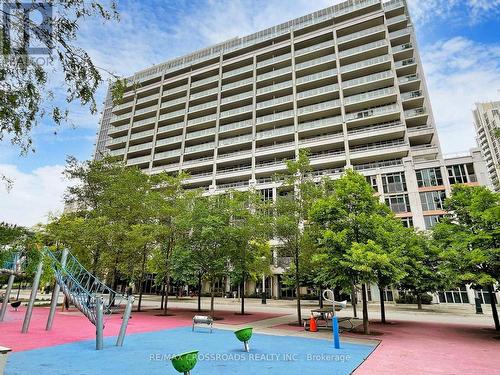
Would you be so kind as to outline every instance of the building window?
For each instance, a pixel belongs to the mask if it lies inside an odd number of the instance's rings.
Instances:
[[[377,179],[375,175],[373,176],[367,176],[365,177],[367,181],[377,193],[378,191]]]
[[[430,168],[416,171],[418,187],[428,187],[439,186],[443,185],[442,173],[440,168]]]
[[[260,190],[261,195],[263,200],[266,201],[272,201],[273,199],[273,189],[271,188],[266,188],[268,189],[264,189]]]
[[[447,169],[449,178],[449,182],[451,185],[456,184],[466,183],[468,182],[466,169],[465,165],[461,164],[459,165],[448,166]]]
[[[398,213],[406,212],[410,212],[410,206],[409,199],[407,194],[399,194],[401,195],[396,195],[388,197],[385,200],[386,204],[390,207],[393,212]]]
[[[428,216],[424,216],[425,227],[426,229],[430,229],[444,216],[442,215],[430,215]]]
[[[406,182],[404,172],[397,172],[399,173],[394,173],[382,175],[382,179],[383,189],[384,193],[391,193],[402,192],[406,191]]]
[[[443,209],[444,200],[446,199],[445,191],[432,191],[428,192],[420,192],[420,198],[423,212],[424,211],[440,210]]]
[[[469,303],[469,300],[466,287],[464,285],[462,286],[456,290],[446,291],[440,291],[438,292],[439,302],[442,303]]]
[[[401,218],[401,221],[403,225],[405,228],[409,228],[413,227],[413,218],[411,217],[407,217],[405,218]]]

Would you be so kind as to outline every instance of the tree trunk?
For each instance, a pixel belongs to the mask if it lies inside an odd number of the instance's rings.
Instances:
[[[495,325],[495,329],[500,332],[500,325],[498,313],[495,301],[495,296],[494,292],[493,287],[492,285],[488,285],[488,290],[490,298],[490,301],[492,312],[493,317]]]
[[[421,295],[419,292],[417,295],[417,302],[418,310],[422,310],[422,302]]]
[[[298,249],[296,249],[295,260],[295,283],[297,303],[297,316],[298,326],[302,325],[301,310],[301,302],[300,289],[299,268],[299,258]]]
[[[164,296],[165,290],[165,282],[162,282],[160,290],[161,298],[160,310],[163,310],[164,308],[164,300],[165,294]]]
[[[386,322],[385,308],[384,293],[384,287],[379,285],[380,302],[381,312],[381,322],[385,324]]]
[[[214,314],[214,299],[215,295],[214,290],[214,282],[215,281],[211,280],[210,285],[211,298],[210,307],[210,314],[213,318]]]
[[[202,276],[200,273],[198,276],[198,312],[201,312],[201,300],[202,282]]]
[[[245,278],[243,277],[241,284],[240,290],[243,292],[240,292],[241,302],[241,312],[240,310],[241,315],[244,315],[245,313]]]
[[[164,306],[163,315],[167,315],[168,304],[169,292],[170,283],[170,279],[169,275],[166,276],[165,285],[165,295]]]
[[[357,309],[356,304],[357,306],[356,299],[357,301],[356,288],[354,281],[352,281],[352,285],[351,302],[353,310],[353,314],[354,318],[357,318]]]
[[[370,334],[369,326],[368,313],[367,303],[366,288],[366,284],[364,283],[362,284],[362,288],[363,314],[363,324],[364,334]]]
[[[319,307],[322,308],[323,308],[323,291],[321,287],[319,290]]]
[[[143,294],[143,286],[145,269],[146,259],[146,252],[144,247],[144,251],[141,264],[141,271],[139,287],[139,296],[138,307],[137,311],[141,311],[141,307]]]

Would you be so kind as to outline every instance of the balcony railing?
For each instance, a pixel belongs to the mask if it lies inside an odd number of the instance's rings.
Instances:
[[[390,160],[378,162],[374,162],[356,165],[353,166],[354,170],[360,171],[361,170],[366,170],[373,169],[390,167],[399,166],[403,164],[402,160],[400,159],[392,159]]]
[[[140,115],[145,113],[154,112],[159,108],[157,107],[159,106],[155,105],[153,106],[152,106],[141,109],[135,111],[134,116]]]
[[[373,34],[379,32],[385,31],[385,26],[383,25],[380,25],[373,27],[353,33],[343,36],[337,38],[337,43],[342,43],[362,37],[368,35]]]
[[[358,62],[346,65],[341,67],[340,69],[341,73],[352,71],[379,64],[390,61],[390,57],[387,55],[383,55]]]
[[[257,89],[257,95],[258,95],[274,91],[286,88],[292,87],[292,81],[287,81],[283,82],[264,87]]]
[[[113,150],[109,151],[109,155],[112,156],[121,156],[125,154],[125,148],[120,148],[122,149]]]
[[[157,166],[152,168],[151,171],[154,172],[162,171],[170,169],[176,169],[179,167],[179,163],[170,163],[165,165]]]
[[[180,156],[181,152],[181,150],[179,149],[174,149],[176,150],[171,150],[158,153],[155,154],[154,159],[156,160],[163,159],[167,158]]]
[[[220,118],[226,118],[231,116],[236,115],[243,113],[252,111],[253,109],[253,105],[248,105],[246,106],[245,106],[229,110],[221,112],[220,114]]]
[[[184,122],[177,122],[179,123],[170,124],[162,126],[158,128],[158,133],[180,129],[182,129],[184,126]]]
[[[365,145],[355,146],[350,148],[350,153],[354,153],[370,151],[376,150],[396,147],[403,146],[408,146],[408,144],[403,140],[391,140],[389,141],[383,141],[375,143]]]
[[[217,105],[217,100],[213,100],[215,101],[212,101],[197,105],[191,107],[190,106],[188,110],[190,113],[202,110],[209,108],[216,107]]]
[[[336,60],[335,54],[329,54],[331,55],[324,56],[310,60],[300,63],[296,64],[295,66],[296,70],[300,70],[309,67],[325,63],[332,62]]]
[[[301,130],[305,130],[319,128],[329,126],[342,124],[343,120],[342,116],[334,116],[336,117],[331,117],[313,121],[301,123],[298,126],[299,131]]]
[[[413,48],[413,47],[412,43],[406,43],[392,47],[392,51],[393,53],[397,53],[405,50]]]
[[[156,142],[156,146],[159,146],[172,144],[177,143],[182,141],[182,135],[177,135],[179,136],[170,137],[162,139],[157,140]]]
[[[218,93],[218,87],[214,88],[212,88],[207,90],[196,93],[194,93],[190,95],[190,99],[192,100],[204,97],[210,95]]]
[[[409,100],[417,98],[422,97],[423,94],[421,90],[416,90],[414,91],[403,93],[401,95],[402,100]]]
[[[340,107],[340,100],[336,99],[338,100],[333,100],[315,104],[299,108],[298,109],[298,116],[303,115],[315,112],[331,109],[338,107]]]
[[[405,28],[405,29],[398,30],[390,33],[389,34],[390,39],[391,39],[411,33],[409,28]]]
[[[250,165],[243,165],[245,166],[240,166],[230,167],[222,169],[217,169],[217,175],[230,173],[235,172],[244,171],[248,171],[252,169],[252,166]]]
[[[154,133],[154,129],[149,129],[151,130],[148,130],[136,133],[131,134],[130,139],[133,140],[145,137],[152,136]]]
[[[221,99],[221,104],[226,104],[228,103],[253,97],[253,91],[250,91],[246,92],[231,96],[227,97]]]
[[[184,85],[179,86],[169,89],[163,91],[163,96],[164,96],[176,93],[183,91],[185,91],[188,87],[188,85],[186,84]]]
[[[242,150],[218,155],[218,160],[221,159],[225,159],[233,157],[242,155],[246,155],[250,157],[251,155],[252,150],[251,149],[249,150]]]
[[[214,158],[213,156],[209,156],[205,157],[191,160],[187,160],[183,161],[183,166],[191,165],[200,163],[204,163],[209,161],[213,162]]]
[[[336,133],[306,138],[299,140],[299,144],[303,144],[321,141],[326,141],[336,139],[343,139],[343,132],[341,131]]]
[[[140,104],[151,100],[158,99],[160,95],[158,93],[156,94],[155,94],[140,98],[137,99],[136,104]]]
[[[387,11],[398,8],[404,6],[404,2],[401,0],[392,0],[383,4],[385,12],[386,11]]]
[[[299,56],[312,52],[323,49],[323,48],[334,47],[334,43],[333,40],[330,40],[320,43],[304,48],[295,51],[295,56]]]
[[[185,104],[186,100],[186,97],[180,97],[182,98],[177,98],[172,100],[161,103],[161,108],[166,108],[183,103]]]
[[[222,189],[226,189],[244,187],[249,186],[249,181],[241,181],[239,182],[235,182],[217,185],[217,188]]]
[[[291,66],[287,66],[289,67],[286,67],[268,72],[257,76],[257,81],[261,81],[267,79],[273,78],[282,75],[290,73],[292,71],[292,67]]]
[[[309,157],[312,160],[318,159],[326,157],[337,156],[345,155],[345,150],[332,150],[328,151],[325,151],[311,154]]]
[[[153,148],[152,147],[152,142],[147,142],[147,143],[131,146],[129,146],[128,151],[129,153],[132,152],[145,150]]]
[[[413,117],[424,115],[428,114],[427,113],[427,111],[425,107],[422,107],[420,108],[408,110],[404,112],[406,120],[407,119]]]
[[[127,136],[117,137],[119,138],[110,139],[106,142],[106,146],[117,145],[115,144],[125,143],[127,142],[128,136],[126,135]]]
[[[383,72],[377,73],[350,80],[344,81],[342,82],[342,86],[344,89],[350,87],[367,83],[369,83],[384,79],[393,77],[393,75],[391,71],[385,71]]]
[[[337,69],[329,69],[331,70],[326,70],[321,72],[297,78],[296,82],[297,84],[301,84],[321,79],[331,77],[335,77],[337,74]]]
[[[286,53],[286,54],[275,56],[271,58],[261,61],[257,63],[257,68],[258,68],[274,64],[280,62],[285,61],[291,58],[291,53]]]
[[[214,82],[218,81],[219,80],[219,76],[217,75],[215,76],[207,77],[207,78],[196,81],[191,82],[191,87],[197,87]]]
[[[317,88],[304,91],[297,93],[297,98],[298,100],[323,94],[331,93],[335,92],[339,90],[339,85],[337,84],[331,84],[333,85],[324,86]]]
[[[159,116],[159,121],[163,120],[177,117],[182,116],[184,116],[186,112],[185,109],[181,109],[179,110],[163,114]]]
[[[380,40],[373,42],[369,43],[356,47],[345,50],[339,52],[339,57],[344,57],[362,52],[372,49],[388,45],[386,40]]]
[[[285,159],[281,160],[270,160],[256,163],[256,168],[261,168],[277,166],[284,166],[287,160]]]
[[[229,71],[226,72],[222,74],[222,78],[226,78],[234,76],[247,72],[253,71],[254,67],[253,65],[249,65]]]
[[[423,125],[415,127],[410,127],[407,129],[408,133],[413,133],[423,131],[432,131],[434,128],[430,125]]]
[[[258,132],[256,134],[256,139],[270,138],[281,135],[288,134],[293,134],[295,130],[294,126],[293,125],[291,126],[287,126],[275,129]]]
[[[154,124],[156,121],[156,117],[149,117],[151,118],[142,119],[144,120],[135,121],[132,123],[132,127],[136,127],[148,124]]]
[[[142,164],[140,163],[150,162],[152,156],[148,155],[146,156],[145,156],[134,158],[127,159],[127,160],[126,164],[129,165]]]
[[[197,145],[189,146],[184,148],[184,153],[189,153],[208,150],[215,148],[215,142],[211,141],[213,142],[208,142]]]
[[[256,148],[256,152],[266,151],[268,150],[272,150],[289,147],[291,146],[295,146],[295,142],[293,141],[289,142],[286,142],[278,143],[266,146],[258,147]]]
[[[245,120],[233,123],[222,125],[219,126],[219,133],[229,131],[229,130],[245,128],[245,127],[252,126],[253,122],[251,119],[249,120]]]
[[[118,111],[127,108],[131,107],[134,103],[133,101],[130,101],[128,102],[113,106],[113,111]]]
[[[252,84],[254,80],[253,77],[250,77],[250,78],[222,85],[222,91],[239,87],[247,85]]]
[[[349,96],[344,98],[344,105],[354,104],[357,103],[366,101],[372,99],[378,98],[396,93],[395,88],[393,87],[388,87],[386,88],[380,89],[367,92],[355,95]]]
[[[276,121],[294,116],[294,111],[292,110],[289,110],[285,111],[272,114],[259,117],[256,120],[256,124],[260,124],[268,122]]]
[[[342,173],[344,172],[344,168],[333,168],[329,169],[323,169],[314,171],[307,174],[308,176],[315,177],[341,174]]]
[[[398,68],[410,65],[416,64],[416,59],[414,58],[410,58],[408,59],[407,59],[395,62],[395,67]]]
[[[285,95],[287,96],[280,97],[257,103],[257,109],[260,109],[286,103],[289,103],[293,101],[293,95]]]
[[[396,104],[392,104],[390,105],[367,109],[365,110],[352,113],[346,114],[346,120],[348,121],[361,119],[384,114],[397,111],[399,110],[399,106]]]
[[[199,117],[194,119],[188,120],[187,125],[189,126],[207,122],[214,121],[217,119],[217,114],[206,115],[208,116]]]
[[[220,147],[221,146],[242,143],[250,141],[252,141],[254,135],[250,134],[246,134],[248,135],[243,135],[235,137],[223,139],[220,139],[218,143]]]
[[[388,19],[387,21],[387,25],[391,25],[399,22],[407,20],[409,18],[405,15],[407,14],[402,14]]]
[[[130,126],[129,124],[125,124],[117,127],[110,127],[108,134],[111,134],[119,132],[126,130],[127,130],[131,127]]]
[[[186,139],[191,139],[204,136],[213,135],[215,134],[215,128],[208,128],[210,129],[206,129],[198,131],[187,133],[186,134]]]
[[[420,79],[419,74],[412,74],[408,75],[401,77],[398,78],[399,83],[402,84],[409,82],[415,81]]]
[[[349,130],[347,134],[351,135],[363,133],[369,133],[381,130],[396,128],[403,126],[403,124],[399,121],[394,121],[396,122],[392,122],[374,125],[369,126],[358,129]]]
[[[131,113],[125,113],[127,114],[117,115],[112,115],[110,121],[111,122],[116,122],[127,119],[130,119],[131,115]]]

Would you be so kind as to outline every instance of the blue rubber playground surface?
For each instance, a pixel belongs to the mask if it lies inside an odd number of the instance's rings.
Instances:
[[[130,374],[153,375],[177,374],[170,361],[172,355],[192,350],[199,350],[199,360],[190,375],[251,374],[305,375],[314,374],[349,374],[367,358],[375,347],[371,345],[341,343],[341,349],[334,349],[332,341],[297,337],[254,334],[250,342],[250,353],[245,352],[242,343],[238,341],[232,331],[214,330],[212,334],[202,329],[192,332],[190,327],[171,329],[147,333],[132,334],[126,337],[124,346],[120,348],[114,346],[115,337],[105,338],[104,351],[95,351],[95,340],[82,341],[45,348],[11,353],[5,371],[5,375],[102,375],[126,375]]]

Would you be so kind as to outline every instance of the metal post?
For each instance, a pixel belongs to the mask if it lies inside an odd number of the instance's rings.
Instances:
[[[266,296],[265,279],[265,274],[263,274],[262,279],[262,289],[261,302],[262,304],[266,304],[267,303],[266,299],[267,295]]]
[[[35,301],[37,293],[42,272],[43,264],[42,260],[38,265],[37,271],[35,277],[33,281],[32,288],[28,305],[22,328],[22,333],[27,333],[29,326]]]
[[[103,348],[103,300],[100,294],[95,296],[96,302],[95,300],[96,312],[96,350],[102,350]]]
[[[46,326],[46,330],[50,330],[52,327],[54,317],[58,301],[59,296],[60,286],[57,279],[57,275],[56,278],[56,282],[52,295],[51,304],[48,318]],[[68,253],[68,249],[63,249],[61,258],[61,262],[62,268],[64,268],[66,263]]]
[[[134,297],[135,296],[131,295],[128,298],[127,303],[123,317],[121,326],[118,337],[116,342],[116,346],[123,346],[123,344],[125,336],[129,318],[131,313],[132,307],[134,301]]]
[[[6,291],[4,297],[1,310],[0,313],[0,321],[3,321],[4,319],[8,304],[10,296],[13,283],[15,278],[15,274],[11,274],[9,277]]]

